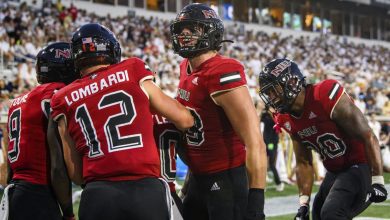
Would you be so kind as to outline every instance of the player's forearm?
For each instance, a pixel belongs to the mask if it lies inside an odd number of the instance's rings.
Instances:
[[[247,147],[246,156],[246,167],[248,175],[249,183],[249,187],[252,188],[256,188],[265,189],[266,183],[267,161],[266,153],[265,150],[265,146],[264,148],[254,147]]]
[[[80,185],[84,184],[84,180],[81,171],[76,171],[79,170],[79,169],[75,167],[74,166],[73,164],[69,164],[69,166],[67,162],[67,169],[69,177],[71,181],[78,185]]]
[[[299,190],[300,195],[305,195],[310,196],[312,191],[312,188],[314,180],[314,169],[312,165],[308,163],[298,163],[297,168],[297,182]]]
[[[168,119],[174,123],[177,128],[183,131],[192,127],[195,123],[194,119],[190,111],[178,102],[169,98],[170,99],[167,99],[165,103],[170,103],[170,104],[166,106],[169,106],[169,110],[163,112]]]
[[[368,132],[367,137],[363,140],[365,140],[365,149],[367,157],[367,159],[372,171],[372,176],[382,176],[383,174],[383,168],[381,156],[380,152],[380,148],[378,140],[372,132]]]
[[[55,171],[52,177],[52,185],[58,202],[65,217],[66,216],[72,216],[73,214],[72,194],[71,187],[71,182],[69,178],[68,177],[66,172],[62,170],[61,171],[57,171],[53,170]]]
[[[13,176],[13,173],[10,165],[8,161],[7,164],[7,180],[6,180],[8,185],[9,184],[10,184],[11,181]]]
[[[177,128],[183,131],[190,128],[194,125],[194,119],[188,109],[177,101],[164,94],[159,87],[154,84],[151,80],[147,80],[142,83],[143,88],[146,90],[149,95],[149,99],[151,107],[155,110],[161,115],[165,117],[170,121],[175,124]]]

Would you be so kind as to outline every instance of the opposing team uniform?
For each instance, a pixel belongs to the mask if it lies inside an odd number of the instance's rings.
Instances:
[[[153,126],[152,115],[149,108],[149,97],[140,85],[144,80],[153,79],[153,74],[141,59],[131,58],[117,64],[111,65],[72,83],[56,94],[51,103],[53,110],[52,117],[56,120],[63,116],[66,120],[68,131],[75,143],[76,150],[83,156],[83,177],[87,184],[82,195],[80,207],[80,218],[85,219],[129,219],[143,219],[137,216],[143,208],[152,208],[154,212],[143,218],[148,219],[165,218],[168,214],[166,210],[165,189],[157,178],[160,177],[160,161],[153,135]],[[108,208],[103,210],[99,207],[105,206],[110,203],[112,211]],[[117,193],[116,188],[125,188],[123,193]],[[92,214],[87,210],[97,210]],[[98,196],[104,196],[108,201]]]
[[[353,137],[348,137],[346,133],[341,130],[331,118],[332,111],[344,92],[344,88],[335,80],[326,80],[318,84],[307,86],[305,99],[304,110],[300,117],[296,117],[286,114],[280,114],[276,115],[276,122],[282,127],[299,142],[301,143],[301,147],[306,147],[314,150],[320,154],[325,168],[329,171],[326,176],[314,203],[313,219],[320,219],[320,212],[329,209],[335,210],[340,209],[347,210],[349,217],[354,216],[366,206],[365,202],[366,196],[370,186],[370,181],[371,174],[367,164],[367,160],[363,142]]]
[[[178,88],[177,100],[184,105],[196,112],[197,118],[197,123],[201,125],[201,129],[194,132],[186,133],[186,139],[187,143],[186,148],[188,164],[194,175],[190,177],[188,193],[184,201],[184,219],[204,219],[209,217],[211,219],[235,219],[242,214],[246,206],[248,182],[244,165],[245,161],[245,148],[229,121],[222,107],[218,106],[214,101],[212,96],[221,92],[229,91],[246,85],[246,81],[243,66],[236,60],[217,55],[201,64],[198,68],[193,70],[190,74],[188,73],[189,63],[188,59],[183,60],[180,66],[180,82]]]
[[[62,83],[49,83],[38,86],[31,91],[20,96],[14,99],[9,110],[8,119],[8,128],[9,136],[8,159],[12,172],[12,181],[15,185],[10,194],[10,219],[22,219],[26,217],[36,219],[61,219],[59,208],[50,188],[50,164],[48,146],[46,139],[46,134],[48,122],[48,115],[50,112],[50,100],[55,92],[66,85]],[[51,211],[48,211],[48,207],[51,207]]]
[[[173,201],[173,212],[175,219],[182,219],[181,215],[182,209],[182,202],[176,193],[175,185],[176,171],[176,147],[185,147],[183,146],[179,145],[183,143],[182,138],[182,133],[170,122],[165,118],[154,113],[153,118],[154,126],[153,126],[155,141],[158,148],[160,158],[161,166],[161,175],[163,179],[167,182],[170,188],[171,194]]]

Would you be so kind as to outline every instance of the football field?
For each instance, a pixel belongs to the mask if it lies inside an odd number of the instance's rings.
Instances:
[[[298,191],[296,185],[286,185],[284,191],[278,193],[275,189],[275,185],[272,183],[267,185],[267,189],[265,194],[266,198],[265,203],[265,212],[267,216],[266,220],[292,220],[298,207]],[[361,214],[354,220],[390,220],[390,198],[389,196],[386,202],[376,204],[372,204]],[[74,208],[74,212],[77,217],[78,212],[79,204],[80,187],[74,185],[73,189],[74,193],[78,191],[78,196],[75,195]],[[385,181],[388,192],[390,191],[390,174],[385,174]],[[313,186],[313,192],[318,191],[318,186]],[[0,195],[3,195],[1,190]],[[183,183],[180,180],[179,183]]]
[[[269,220],[292,220],[298,208],[298,190],[296,185],[285,185],[285,189],[281,192],[276,192],[274,183],[269,183],[265,194],[266,198],[265,203],[265,212],[267,216],[266,219]],[[362,214],[355,218],[357,220],[390,220],[390,198],[388,197],[387,201],[382,203],[370,205]],[[390,174],[385,174],[385,181],[388,192],[390,191]],[[74,204],[74,211],[77,216],[79,201],[77,200]],[[313,188],[313,192],[316,192],[318,190],[318,186],[314,185]],[[79,190],[80,188],[76,186],[75,190]],[[183,181],[178,181],[180,185]],[[313,194],[313,199],[315,194]]]

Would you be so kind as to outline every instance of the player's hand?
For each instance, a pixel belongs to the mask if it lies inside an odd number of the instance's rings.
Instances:
[[[310,208],[308,204],[302,204],[298,210],[298,211],[295,217],[294,216],[294,220],[309,220]]]
[[[244,220],[263,220],[265,219],[264,210],[264,191],[263,189],[259,189],[251,188],[249,191],[247,208]]]
[[[388,195],[387,191],[384,186],[384,185],[376,183],[372,185],[372,189],[370,193],[370,201],[375,203],[379,203],[385,201],[387,199],[387,195]]]

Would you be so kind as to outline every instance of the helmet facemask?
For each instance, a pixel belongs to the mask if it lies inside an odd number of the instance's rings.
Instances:
[[[174,51],[184,58],[191,58],[199,55],[207,51],[212,50],[219,50],[222,38],[222,34],[217,31],[216,26],[213,22],[198,21],[188,20],[174,22],[171,26],[171,30],[173,47]]]
[[[277,77],[269,73],[264,73],[260,75],[260,88],[259,95],[267,107],[271,107],[279,113],[286,113],[290,112],[292,104],[293,104],[296,98],[302,89],[302,86],[305,86],[305,80],[297,75],[291,73],[291,65],[286,72],[282,73]]]

